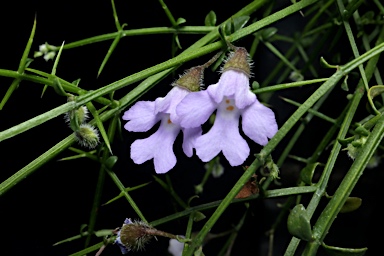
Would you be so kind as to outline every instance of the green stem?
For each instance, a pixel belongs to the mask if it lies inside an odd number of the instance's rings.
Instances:
[[[190,214],[196,211],[202,211],[214,208],[221,204],[223,201],[216,201],[208,203],[188,208],[184,210],[157,220],[151,222],[150,224],[153,226],[157,226],[161,224],[169,222],[176,219],[181,218]],[[312,193],[317,190],[316,186],[307,186],[303,187],[295,187],[280,189],[264,191],[263,198],[271,198],[292,195],[296,195],[306,193]],[[257,194],[243,199],[234,199],[229,203],[241,203],[259,198],[261,195]]]
[[[322,197],[326,190],[327,184],[337,158],[341,148],[341,146],[339,143],[335,143],[333,147],[319,182],[318,181],[319,186],[317,191],[314,194],[307,208],[307,213],[309,218],[311,218],[315,211]],[[338,136],[338,138],[344,138],[348,131],[353,118],[359,103],[365,92],[364,87],[363,81],[361,79],[355,91],[354,96],[351,102],[340,129]],[[376,55],[368,61],[365,72],[368,82],[371,78],[379,58],[379,55]],[[296,249],[300,241],[300,239],[293,237],[284,255],[289,256],[294,255]],[[382,32],[377,41],[377,45],[375,48],[383,44],[384,36],[384,26]],[[353,60],[341,68],[347,71],[349,70],[352,63],[356,64],[354,60]],[[368,52],[360,56],[369,55]]]
[[[354,37],[354,35],[349,23],[345,18],[344,16],[346,12],[346,10],[342,1],[343,0],[337,0],[337,3],[339,8],[340,14],[343,19],[343,23],[350,42],[351,47],[355,57],[356,58],[360,56]],[[359,69],[362,79],[365,89],[368,93],[369,88],[367,78],[364,71],[363,65],[359,65]],[[368,96],[368,100],[373,110],[378,114],[380,114],[373,103],[372,99]]]
[[[160,3],[167,16],[170,21],[172,25],[172,27],[177,27],[177,25],[176,21],[173,16],[169,9],[163,0],[159,0]]]
[[[64,45],[63,49],[69,49],[87,45],[90,44],[101,42],[114,39],[120,34],[121,38],[131,36],[138,36],[158,34],[206,34],[216,29],[216,27],[210,26],[184,26],[178,28],[162,27],[146,28],[125,30],[109,33],[88,38],[77,41]]]
[[[329,229],[343,205],[353,189],[363,172],[368,162],[384,137],[384,115],[382,115],[367,140],[360,153],[356,158],[350,169],[344,178],[333,196],[319,217],[313,229],[313,238],[314,240],[307,244],[304,254],[310,256],[315,255],[319,246],[325,237],[329,230]]]

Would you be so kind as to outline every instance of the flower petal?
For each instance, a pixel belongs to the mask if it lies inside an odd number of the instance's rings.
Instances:
[[[217,113],[214,125],[208,133],[199,137],[196,141],[196,153],[202,161],[207,162],[212,159],[221,151],[232,166],[236,166],[241,164],[245,161],[249,154],[249,148],[245,140],[240,135],[238,126],[240,113],[237,108],[228,108],[225,101],[221,103]]]
[[[128,110],[124,114],[122,118],[124,120],[129,120],[124,126],[125,129],[129,131],[140,132],[144,132],[150,129],[160,120],[161,116],[155,114],[155,102],[151,101],[139,101]]]
[[[141,164],[150,159],[154,158],[154,164],[156,173],[166,173],[175,166],[176,162],[176,158],[173,151],[173,145],[176,138],[181,129],[180,126],[172,123],[169,118],[169,115],[166,115],[162,120],[161,124],[158,130],[153,134],[149,137],[145,139],[136,140],[131,146],[131,157],[133,161],[137,164]]]
[[[184,247],[184,243],[179,242],[177,239],[170,239],[169,241],[168,252],[173,256],[182,256],[183,249]]]
[[[229,97],[234,98],[236,102],[236,106],[240,109],[242,109],[247,106],[251,104],[256,100],[256,96],[250,91],[249,84],[249,78],[242,72],[230,69],[226,71],[222,74],[218,83],[208,86],[207,90],[209,94],[216,103],[219,103],[223,101],[224,97]]]
[[[278,129],[277,123],[273,111],[256,100],[253,104],[242,110],[242,127],[245,134],[250,138],[257,143],[261,145],[266,145],[268,142],[268,138],[272,138],[276,133]]]
[[[183,141],[183,145],[182,145],[184,153],[189,157],[191,157],[193,154],[193,148],[195,148],[195,142],[198,137],[201,136],[202,132],[202,130],[200,126],[199,127],[191,128],[183,128],[183,136],[184,134]]]
[[[176,113],[176,107],[184,97],[190,93],[188,90],[181,88],[177,86],[174,86],[168,93],[164,98],[160,98],[156,99],[155,103],[155,113],[159,113],[160,112],[170,114],[170,118],[173,123],[179,123],[178,121],[178,117]]]
[[[178,105],[176,109],[177,113],[179,117],[180,125],[185,128],[190,128],[197,127],[201,125],[206,122],[212,113],[213,113],[217,106],[213,100],[210,97],[206,91],[200,91],[198,92],[193,92],[188,94]]]

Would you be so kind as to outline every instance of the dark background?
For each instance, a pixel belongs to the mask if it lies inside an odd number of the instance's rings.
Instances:
[[[78,234],[82,224],[88,223],[100,164],[84,159],[60,162],[56,160],[72,155],[70,151],[65,151],[0,197],[1,255],[67,255],[83,249],[83,240],[53,247],[53,243]],[[37,18],[37,29],[30,56],[44,42],[58,46],[64,41],[68,43],[100,34],[114,32],[115,28],[110,1],[12,1],[2,8],[0,51],[0,69],[16,70],[28,39],[35,14]],[[148,35],[123,38],[99,77],[97,71],[112,41],[108,41],[63,51],[56,75],[68,81],[81,78],[80,86],[88,90],[95,89],[171,58],[171,35]],[[368,246],[371,256],[378,247],[379,238],[372,233],[383,228],[380,208],[381,182],[384,174],[377,169],[366,171],[352,194],[363,199],[363,207],[352,213],[339,215],[326,238],[326,244],[357,248]],[[154,180],[153,162],[149,161],[139,166],[134,164],[129,157],[129,146],[136,138],[145,138],[148,134],[130,134],[123,130],[123,140],[116,139],[111,148],[119,160],[114,170],[127,188],[151,181],[151,185],[130,193],[146,218],[151,221],[161,218],[174,212],[174,206],[169,196]],[[1,142],[0,153],[0,179],[2,182],[71,133],[62,117],[58,117],[13,138]],[[0,131],[18,124],[64,103],[66,99],[48,88],[43,98],[39,97],[44,86],[23,81],[0,113]],[[266,255],[268,243],[265,233],[272,225],[279,211],[276,205],[285,201],[281,199],[252,201],[250,205],[250,211],[235,243],[232,255]],[[204,19],[210,10],[215,10],[219,24],[250,1],[166,1],[175,18],[182,17],[187,20],[186,25],[204,25]],[[158,1],[115,1],[121,24],[128,23],[127,29],[163,26],[171,26]],[[179,163],[169,174],[175,189],[185,201],[194,194],[193,185],[200,182],[204,173],[203,166],[194,155],[190,160],[179,150],[182,138],[178,138],[174,147]],[[242,173],[242,167],[230,168],[224,158],[222,162],[226,169],[224,176],[218,179],[210,178],[201,197],[193,201],[192,206],[223,198]],[[124,198],[110,205],[100,207],[96,229],[112,229],[121,225],[125,217],[138,218]],[[326,132],[324,122],[314,119],[293,153],[304,157],[316,147],[317,139]],[[261,45],[253,59],[255,63],[253,80],[261,81],[276,64],[277,58]],[[239,221],[245,209],[243,203],[229,207],[211,232],[218,233],[229,229]],[[290,35],[303,26],[308,19],[296,14],[275,24],[281,34]],[[294,186],[301,166],[295,162],[290,161],[282,168],[281,181],[283,186]],[[337,88],[334,96],[327,102],[324,111],[334,118],[347,101],[345,97],[346,93]],[[280,127],[295,109],[274,96],[271,103]],[[275,255],[282,255],[290,239],[283,221],[275,236]],[[166,255],[168,239],[160,238],[148,245],[145,251],[134,255]],[[329,189],[330,195],[336,188],[351,162],[346,156],[338,164]],[[170,76],[142,98],[149,100],[165,95],[175,77]],[[314,91],[315,86],[284,91],[280,94],[301,101]],[[183,218],[157,228],[176,234],[184,234],[187,219]],[[107,176],[102,201],[108,201],[120,192]],[[204,248],[205,255],[214,255],[226,240],[222,238],[213,241]],[[53,62],[38,58],[31,64],[32,68],[50,72]],[[180,35],[180,42],[184,49],[201,37],[201,35]],[[336,50],[343,52],[344,62],[351,56],[343,36]],[[212,56],[206,56],[183,65],[178,73],[187,68],[203,63]],[[206,71],[205,84],[215,83],[219,76],[218,72]],[[0,78],[0,95],[4,95],[11,82],[12,78]],[[117,246],[110,246],[103,255],[121,255]],[[239,40],[236,45],[249,48],[253,37]],[[116,100],[126,94],[135,84],[115,92]],[[284,146],[283,142],[272,156],[277,159]],[[278,8],[288,5],[290,1],[279,1]],[[260,146],[252,146],[252,152],[259,152]],[[288,46],[280,43],[279,48],[283,52]],[[202,224],[196,222],[194,231],[198,231]],[[331,55],[325,48],[321,54],[327,56]],[[330,70],[322,70],[325,76],[329,76]],[[250,164],[253,160],[251,155],[245,164]],[[261,17],[259,12],[251,18]],[[98,243],[101,239],[94,239],[92,243]],[[212,211],[203,212],[209,217]]]

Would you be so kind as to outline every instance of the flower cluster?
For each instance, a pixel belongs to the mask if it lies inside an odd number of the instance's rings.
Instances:
[[[182,130],[184,135],[183,150],[188,157],[192,156],[194,147],[198,156],[203,162],[208,162],[221,152],[233,167],[240,165],[246,160],[250,152],[248,144],[240,134],[239,129],[240,116],[242,121],[242,129],[245,135],[260,145],[266,145],[269,138],[273,137],[278,129],[273,111],[260,103],[257,99],[255,94],[251,92],[249,87],[250,67],[247,51],[243,48],[238,48],[230,54],[224,66],[218,83],[210,85],[206,90],[199,91],[202,74],[205,66],[200,66],[193,68],[188,71],[174,83],[174,88],[163,98],[158,98],[154,102],[146,101],[139,101],[123,115],[123,119],[129,122],[124,126],[128,131],[145,132],[154,126],[157,122],[162,121],[158,131],[146,139],[136,140],[131,146],[131,157],[137,165],[153,158],[156,172],[165,173],[174,167],[176,163],[176,158],[173,152],[173,144],[178,133]],[[201,125],[205,123],[216,110],[216,116],[213,126],[207,133],[202,135]]]

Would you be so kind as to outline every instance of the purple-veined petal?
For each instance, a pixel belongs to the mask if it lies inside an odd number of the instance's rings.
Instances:
[[[202,132],[202,130],[200,126],[199,127],[191,128],[182,128],[183,134],[183,143],[182,145],[184,153],[189,157],[191,157],[193,154],[193,148],[195,148],[195,142],[198,137],[201,136]]]
[[[196,153],[202,161],[207,162],[212,159],[221,151],[232,166],[236,166],[242,164],[248,156],[250,151],[247,143],[241,136],[239,132],[239,122],[240,112],[236,107],[231,99],[226,98],[219,106],[214,124],[208,133],[198,138],[195,145],[196,149]]]
[[[155,102],[151,101],[140,101],[135,104],[127,111],[126,110],[122,118],[124,120],[129,120],[124,126],[125,129],[129,131],[140,132],[144,132],[150,129],[160,120],[161,116],[155,114],[154,109],[155,111]]]
[[[155,104],[155,113],[160,113],[158,112],[170,114],[170,118],[172,122],[178,124],[178,117],[176,113],[176,107],[184,97],[190,93],[188,90],[181,88],[177,86],[174,86],[168,93],[164,98],[160,98],[156,99]]]
[[[230,69],[226,71],[222,74],[218,83],[208,86],[207,90],[209,94],[216,103],[219,103],[223,101],[224,97],[234,98],[236,102],[236,106],[240,109],[242,109],[247,106],[251,104],[256,100],[256,96],[250,91],[249,84],[249,77],[242,72]]]
[[[158,130],[148,138],[136,140],[131,146],[131,157],[133,161],[137,164],[141,164],[150,159],[154,158],[154,165],[156,173],[166,173],[175,166],[176,162],[176,157],[173,151],[173,145],[176,138],[181,129],[179,125],[172,123],[169,118],[169,115],[166,115],[162,120],[161,124]]]
[[[188,94],[177,106],[176,110],[179,117],[179,122],[182,127],[187,128],[192,128],[200,126],[207,121],[210,116],[214,111],[216,109],[217,105],[210,97],[206,91],[201,91],[197,92],[193,92]]]
[[[256,100],[253,104],[242,110],[242,128],[245,134],[250,138],[257,143],[261,145],[266,145],[268,142],[268,138],[272,138],[276,133],[278,129],[277,123],[273,111]]]

